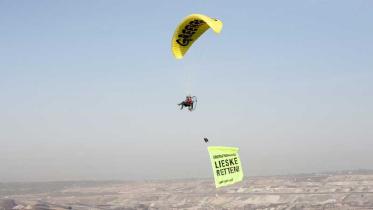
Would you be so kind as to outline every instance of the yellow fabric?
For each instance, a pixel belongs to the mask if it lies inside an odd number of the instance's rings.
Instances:
[[[182,59],[191,46],[204,32],[210,28],[216,33],[220,33],[224,24],[219,20],[211,18],[205,15],[199,14],[192,14],[183,19],[183,20],[178,26],[175,31],[172,40],[172,51],[174,56],[178,59]]]
[[[237,182],[242,181],[244,177],[240,159],[238,153],[239,148],[233,147],[223,147],[209,146],[208,149],[211,161],[213,171],[214,175],[215,183],[216,188],[233,184]]]

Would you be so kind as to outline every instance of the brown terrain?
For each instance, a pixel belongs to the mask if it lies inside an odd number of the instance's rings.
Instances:
[[[0,210],[21,209],[79,209],[83,210],[106,209],[116,210],[133,209],[264,209],[268,210],[289,209],[341,209],[350,210],[373,209],[373,171],[355,171],[349,172],[278,176],[252,177],[247,178],[242,182],[225,188],[215,189],[212,179],[201,179],[133,182],[118,181],[98,182],[92,181],[24,183],[0,183]]]

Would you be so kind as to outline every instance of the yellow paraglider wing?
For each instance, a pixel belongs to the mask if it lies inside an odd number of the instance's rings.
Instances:
[[[220,33],[224,24],[219,20],[211,18],[205,15],[199,14],[193,14],[186,17],[179,25],[176,29],[172,39],[172,51],[174,55],[177,59],[182,59],[183,57],[191,46],[204,32],[210,28],[216,33]]]

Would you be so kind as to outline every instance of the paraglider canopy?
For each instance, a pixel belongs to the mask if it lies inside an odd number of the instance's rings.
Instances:
[[[175,31],[172,40],[172,51],[174,56],[178,59],[182,59],[191,46],[204,32],[210,28],[216,33],[220,33],[224,24],[219,20],[211,18],[205,15],[199,14],[191,14],[182,20],[182,21],[178,26]]]

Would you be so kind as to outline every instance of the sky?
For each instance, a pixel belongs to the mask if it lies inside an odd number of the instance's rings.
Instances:
[[[305,173],[340,170],[373,169],[373,58],[373,2],[368,0],[295,0],[237,1],[207,0],[200,1],[96,0],[16,1],[0,0],[0,182],[23,181],[86,180],[132,180],[206,178],[212,178],[207,146],[238,146],[245,176]],[[223,20],[224,26],[219,36],[209,30],[194,44],[183,60],[175,60],[171,52],[171,37],[178,23],[190,13],[199,13]],[[189,93],[198,97],[197,109],[193,112],[178,109],[177,104]],[[204,144],[203,137],[211,139],[209,144]]]

